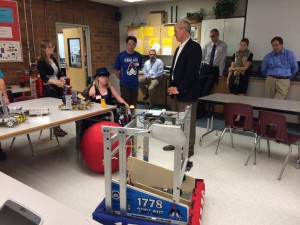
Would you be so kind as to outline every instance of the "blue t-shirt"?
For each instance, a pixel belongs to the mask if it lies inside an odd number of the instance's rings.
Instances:
[[[115,70],[120,70],[120,86],[128,87],[133,89],[138,90],[139,86],[138,77],[138,72],[142,67],[142,56],[137,52],[132,53],[134,54],[130,54],[125,51],[123,51],[117,56],[114,67]]]
[[[0,71],[0,78],[4,78],[4,76],[1,70]]]

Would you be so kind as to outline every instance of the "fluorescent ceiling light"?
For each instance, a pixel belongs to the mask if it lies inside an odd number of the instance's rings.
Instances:
[[[145,0],[123,0],[126,2],[138,2],[143,1]]]

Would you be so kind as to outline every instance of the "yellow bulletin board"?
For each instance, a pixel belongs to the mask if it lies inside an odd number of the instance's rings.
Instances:
[[[160,26],[145,26],[144,29],[144,54],[147,55],[148,55],[150,48],[151,50],[154,46],[161,46],[160,31],[161,33]],[[160,47],[159,49],[158,47],[157,55],[160,55],[161,53]]]
[[[162,25],[161,28],[161,35],[162,45],[161,49],[162,55],[174,55],[176,48],[178,47],[180,43],[178,42],[177,41],[174,35],[174,25]]]

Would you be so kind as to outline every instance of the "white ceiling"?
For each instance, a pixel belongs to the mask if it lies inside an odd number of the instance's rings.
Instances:
[[[109,5],[111,5],[119,7],[135,5],[147,4],[152,3],[165,2],[170,1],[174,1],[172,0],[145,0],[138,2],[132,2],[132,3],[124,1],[125,0],[88,0],[91,1],[101,3]]]

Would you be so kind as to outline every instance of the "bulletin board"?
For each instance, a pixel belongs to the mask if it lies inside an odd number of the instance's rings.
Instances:
[[[0,1],[0,62],[19,62],[23,61],[22,50],[19,19],[17,1]]]

